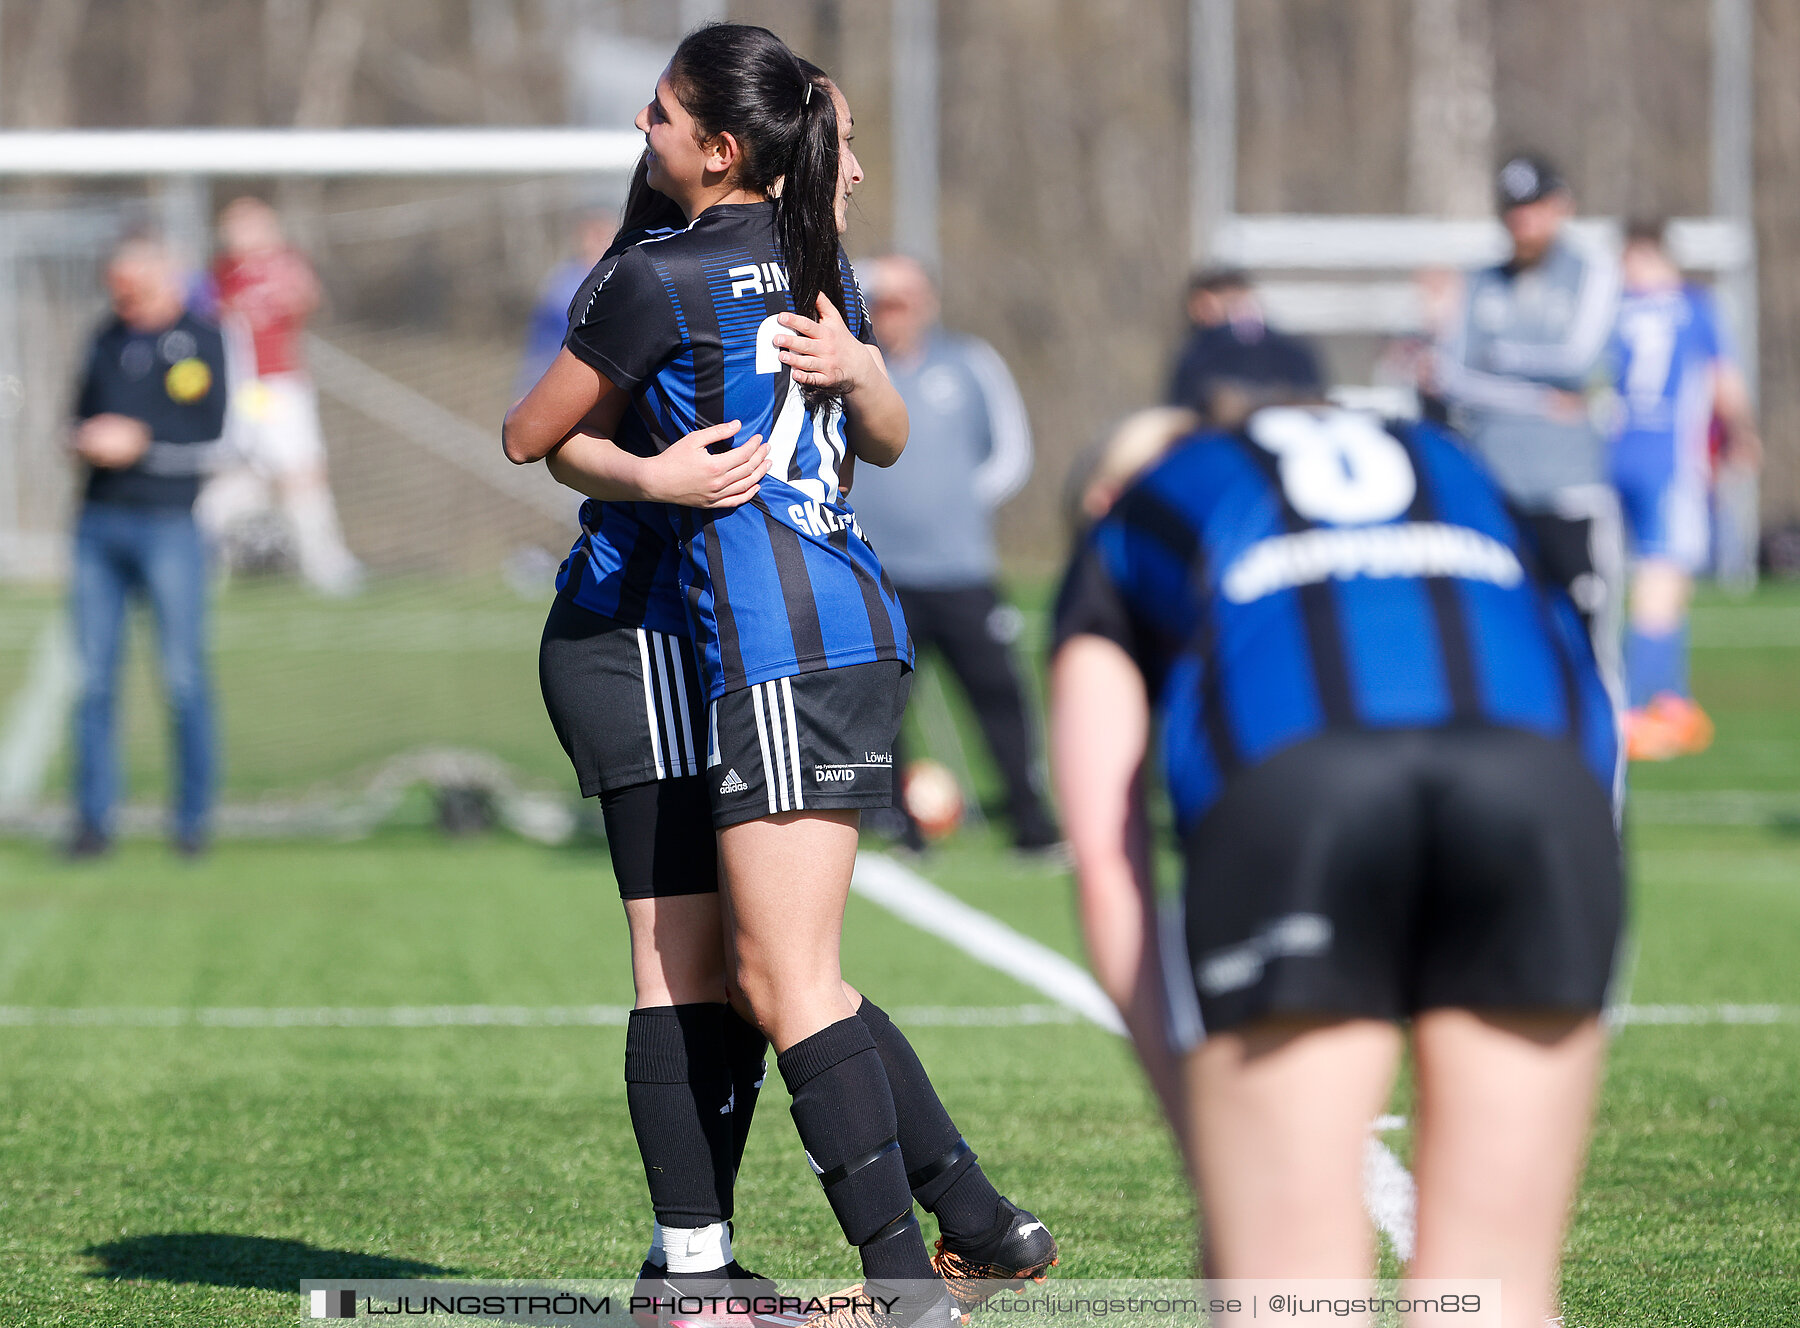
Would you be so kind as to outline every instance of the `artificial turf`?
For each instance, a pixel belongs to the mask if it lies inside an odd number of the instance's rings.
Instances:
[[[619,1083],[622,1027],[209,1027],[0,1026],[0,1324],[292,1323],[301,1278],[341,1276],[594,1277],[629,1275],[643,1252],[649,1215]],[[1800,821],[1800,594],[1774,589],[1750,605],[1703,603],[1695,684],[1721,728],[1712,753],[1633,774],[1658,814],[1633,816],[1632,1004],[1779,1005],[1782,1023],[1623,1026],[1615,1039],[1564,1273],[1570,1326],[1800,1324]],[[99,865],[64,866],[41,841],[0,841],[0,1006],[85,1009],[628,1005],[630,992],[619,909],[597,844],[549,848],[498,834],[454,841],[404,825],[360,841],[225,842],[202,863],[176,861],[156,841],[133,841]],[[1064,1244],[1063,1277],[1183,1277],[1192,1269],[1192,1212],[1164,1131],[1121,1043],[1101,1030],[1078,1023],[1021,1027],[914,1027],[913,1037],[959,1123],[1001,1185],[1049,1222]],[[797,1146],[778,1081],[770,1082],[738,1191],[738,1245],[746,1263],[780,1277],[856,1274]],[[847,926],[846,972],[885,1006],[1009,1007],[1045,998],[854,899]],[[924,874],[1049,946],[1077,953],[1067,881],[1055,868],[1012,859],[993,832],[967,832],[919,865]],[[274,739],[327,719],[322,682],[283,712],[256,717]],[[392,679],[429,663],[398,649],[362,666]],[[1681,821],[1703,793],[1725,811]]]

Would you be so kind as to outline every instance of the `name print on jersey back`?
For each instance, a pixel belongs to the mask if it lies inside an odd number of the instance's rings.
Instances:
[[[788,291],[790,286],[785,269],[778,263],[768,263],[745,265],[729,269],[727,274],[732,280],[731,294],[734,299],[749,295],[763,295],[767,293]]]
[[[1057,638],[1088,632],[1112,638],[1136,658],[1162,708],[1164,761],[1179,824],[1191,829],[1221,795],[1228,779],[1328,730],[1429,729],[1461,724],[1522,729],[1573,742],[1604,789],[1612,782],[1616,757],[1610,706],[1571,603],[1537,571],[1527,541],[1495,487],[1454,441],[1426,425],[1398,425],[1331,408],[1277,408],[1258,412],[1239,433],[1203,433],[1175,447],[1093,529],[1058,598]]]

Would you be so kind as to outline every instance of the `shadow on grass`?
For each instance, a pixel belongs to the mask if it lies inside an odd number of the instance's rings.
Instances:
[[[127,1238],[89,1246],[81,1252],[103,1265],[89,1275],[97,1278],[196,1284],[297,1293],[303,1281],[373,1283],[415,1280],[417,1284],[407,1288],[361,1288],[358,1294],[377,1295],[383,1305],[394,1305],[402,1293],[421,1306],[425,1296],[513,1297],[509,1312],[490,1316],[493,1321],[542,1328],[591,1328],[596,1322],[620,1328],[636,1328],[628,1314],[629,1281],[605,1300],[606,1309],[573,1313],[557,1309],[562,1301],[577,1304],[564,1285],[524,1282],[433,1282],[434,1278],[458,1276],[458,1270],[425,1262],[315,1247],[301,1241],[216,1233],[166,1233]],[[400,1314],[398,1307],[376,1311]],[[590,1293],[605,1298],[605,1288]]]
[[[81,1252],[103,1265],[90,1276],[114,1279],[207,1284],[221,1287],[296,1292],[302,1280],[366,1280],[415,1278],[457,1274],[457,1270],[428,1263],[343,1250],[320,1249],[301,1241],[219,1233],[165,1233],[130,1237],[89,1246]]]

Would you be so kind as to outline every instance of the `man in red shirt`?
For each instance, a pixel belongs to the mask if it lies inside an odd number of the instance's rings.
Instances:
[[[330,594],[351,594],[361,585],[362,566],[345,546],[328,481],[315,389],[304,364],[300,343],[306,322],[321,302],[319,285],[308,259],[285,242],[277,213],[259,198],[241,197],[228,204],[219,217],[220,252],[213,269],[222,322],[249,342],[250,371],[233,399],[232,435],[248,469],[217,480],[202,506],[215,532],[266,502],[266,491],[272,487],[285,515],[301,574],[315,587]]]

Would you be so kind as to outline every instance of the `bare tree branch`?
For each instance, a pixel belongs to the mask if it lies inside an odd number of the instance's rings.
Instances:
[[[70,125],[70,67],[87,9],[87,0],[40,0],[37,18],[27,46],[13,121],[22,128],[58,128]]]
[[[363,51],[370,0],[325,0],[325,7],[315,23],[300,86],[300,95],[294,118],[295,126],[331,127],[345,123],[356,68]]]
[[[1493,45],[1486,0],[1412,0],[1412,63],[1408,173],[1408,202],[1413,211],[1446,216],[1482,216],[1491,208],[1489,177],[1492,166],[1495,117]]]

